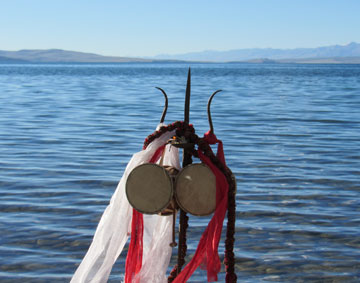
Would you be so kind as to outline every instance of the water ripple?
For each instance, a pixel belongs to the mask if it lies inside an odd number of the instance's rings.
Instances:
[[[221,96],[214,99],[212,111],[215,130],[218,137],[223,140],[228,164],[237,178],[236,269],[240,282],[360,282],[360,153],[360,65],[226,64],[193,64],[192,69],[192,97],[190,118],[200,136],[207,131],[206,103],[209,95],[216,89],[223,89]],[[1,196],[0,215],[0,282],[68,282],[85,253],[101,216],[131,155],[141,149],[144,138],[153,131],[161,115],[163,104],[162,95],[153,86],[165,88],[169,96],[168,122],[183,119],[183,104],[187,64],[78,64],[20,65],[0,65],[0,192]],[[208,222],[208,218],[191,217],[188,238],[189,252],[187,260],[192,256],[200,236]],[[123,277],[125,256],[121,256],[113,269],[109,282],[117,282]],[[203,282],[206,275],[199,269],[192,277],[193,282]],[[224,244],[222,240],[219,249],[223,260]],[[174,265],[176,260],[175,254],[170,262]],[[224,281],[223,269],[219,280]]]

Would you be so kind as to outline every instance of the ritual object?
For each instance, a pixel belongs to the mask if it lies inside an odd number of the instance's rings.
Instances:
[[[236,282],[237,278],[234,268],[235,199],[236,187],[235,177],[226,165],[222,142],[215,136],[210,109],[211,102],[217,91],[210,96],[207,107],[210,130],[201,137],[196,134],[194,127],[189,121],[191,72],[189,68],[185,99],[184,120],[165,125],[164,120],[167,112],[168,100],[165,90],[158,88],[165,96],[165,107],[157,130],[145,139],[143,150],[135,154],[129,162],[114,194],[100,221],[89,249],[70,282],[106,282],[113,265],[123,249],[129,237],[131,237],[125,264],[125,283],[136,282],[172,282],[179,283],[186,282],[198,267],[206,269],[208,282],[217,281],[221,266],[218,250],[224,219],[227,212],[227,218],[224,263],[226,273],[225,282]],[[187,245],[187,231],[189,219],[188,214],[211,217],[207,227],[201,237],[194,255],[184,268]],[[166,275],[172,252],[177,245],[177,263],[168,276]],[[179,229],[178,240],[176,243],[176,218],[179,213]],[[179,160],[179,149],[182,149],[182,167]],[[210,145],[218,144],[215,155]],[[193,157],[200,160],[193,164]]]

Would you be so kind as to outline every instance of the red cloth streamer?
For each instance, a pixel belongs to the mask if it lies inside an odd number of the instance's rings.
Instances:
[[[143,214],[134,209],[133,210],[131,229],[131,238],[127,256],[126,260],[125,275],[125,283],[131,283],[136,274],[140,272],[142,266],[143,248],[143,235],[144,229]],[[160,157],[166,145],[164,145],[159,147],[151,158],[149,163],[155,163]]]
[[[221,268],[221,264],[218,252],[218,246],[220,241],[221,233],[226,212],[228,199],[227,197],[229,186],[225,175],[212,163],[210,159],[203,154],[199,149],[198,151],[199,157],[212,171],[216,178],[216,210],[206,229],[202,235],[195,253],[192,259],[178,275],[172,283],[181,283],[186,282],[197,268],[199,266],[207,269],[207,278],[209,282],[218,280],[217,275]],[[210,131],[205,134],[204,138],[208,143],[213,144],[218,143],[218,149],[217,153],[219,160],[225,164],[224,152],[223,151],[222,142],[217,139],[213,132]]]
[[[160,158],[165,148],[166,144],[165,144],[161,146],[156,150],[156,151],[150,160],[149,163],[156,163],[159,158]]]
[[[140,271],[142,266],[143,244],[143,232],[144,230],[143,215],[139,212],[134,209],[133,210],[132,222],[131,233],[131,239],[127,256],[126,260],[125,275],[125,282],[130,283],[136,274]]]
[[[226,165],[224,153],[223,149],[223,145],[222,141],[217,139],[216,135],[211,131],[209,130],[208,132],[204,134],[204,139],[210,144],[214,144],[218,143],[218,145],[216,157],[225,165]]]

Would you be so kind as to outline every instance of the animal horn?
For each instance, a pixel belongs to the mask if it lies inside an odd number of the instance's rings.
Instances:
[[[213,97],[219,92],[223,91],[222,90],[218,90],[214,92],[210,97],[208,101],[207,108],[208,119],[210,128],[211,133],[212,132],[214,132],[212,121],[210,108]]]
[[[163,93],[165,99],[165,103],[164,108],[160,121],[160,123],[163,123],[167,112],[168,104],[168,99],[167,95],[165,91],[159,87],[155,87],[158,89]]]

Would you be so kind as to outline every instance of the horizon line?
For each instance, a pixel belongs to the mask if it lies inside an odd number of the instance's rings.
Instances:
[[[49,50],[58,51],[64,51],[84,53],[102,56],[107,57],[111,57],[134,58],[142,58],[146,59],[153,58],[157,56],[162,56],[167,55],[171,56],[195,53],[212,52],[227,52],[240,50],[259,49],[287,50],[304,49],[313,49],[325,47],[337,46],[341,46],[345,47],[354,44],[360,44],[356,41],[352,41],[346,44],[339,44],[325,45],[314,47],[302,47],[286,48],[264,47],[253,47],[239,48],[222,50],[208,49],[204,49],[200,51],[187,51],[179,53],[160,53],[152,56],[146,55],[145,56],[139,55],[130,56],[126,55],[107,55],[99,53],[95,51],[82,51],[70,49],[64,48],[66,49],[56,47],[44,48],[23,48],[15,50],[4,50],[0,49],[0,51],[9,52],[32,51],[51,51]]]

